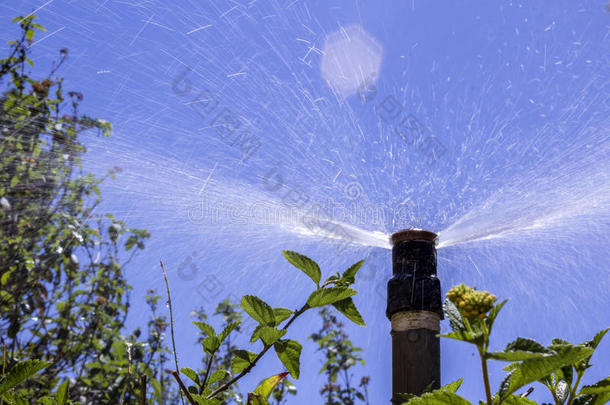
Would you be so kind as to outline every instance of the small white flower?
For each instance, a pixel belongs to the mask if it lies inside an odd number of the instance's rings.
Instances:
[[[77,256],[73,253],[72,253],[70,258],[71,260],[74,264],[78,264],[79,262]]]
[[[64,249],[62,248],[64,247],[58,246],[56,249],[56,253],[58,254],[62,254]]]
[[[61,123],[57,123],[54,125],[54,129],[58,131],[61,131],[63,127],[63,124]]]
[[[0,198],[0,206],[1,206],[3,210],[7,211],[10,210],[11,206],[11,205],[7,198],[3,196],[3,197]]]

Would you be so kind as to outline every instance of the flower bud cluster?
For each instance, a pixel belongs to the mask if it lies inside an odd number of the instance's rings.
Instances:
[[[495,295],[491,294],[487,291],[479,291],[462,283],[462,284],[452,287],[447,294],[447,298],[458,307],[463,316],[470,318],[484,318],[489,310],[493,307],[496,300]]]

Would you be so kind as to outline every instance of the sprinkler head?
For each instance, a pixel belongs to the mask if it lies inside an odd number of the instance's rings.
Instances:
[[[413,228],[399,231],[393,234],[390,239],[393,246],[392,251],[393,276],[388,283],[388,291],[386,315],[390,320],[397,312],[414,311],[425,311],[438,313],[442,320],[443,314],[440,281],[437,277],[436,266],[437,266],[436,249],[437,234],[426,230]]]

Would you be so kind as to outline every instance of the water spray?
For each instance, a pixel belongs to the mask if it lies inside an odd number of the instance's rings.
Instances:
[[[391,320],[392,350],[392,403],[397,404],[403,403],[398,394],[405,393],[421,395],[428,386],[434,389],[440,388],[440,343],[437,335],[440,331],[440,322],[443,317],[440,281],[437,277],[436,234],[430,231],[418,229],[407,229],[395,233],[391,236],[393,276],[388,283],[388,291],[386,315]]]

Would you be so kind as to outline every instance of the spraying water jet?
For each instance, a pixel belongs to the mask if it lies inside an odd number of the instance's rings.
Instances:
[[[398,394],[405,393],[421,395],[427,387],[440,388],[440,343],[437,335],[440,331],[440,321],[443,317],[440,281],[437,277],[436,233],[420,229],[407,229],[391,234],[393,276],[388,283],[386,315],[391,322],[392,348],[392,403],[397,404],[403,403]]]

